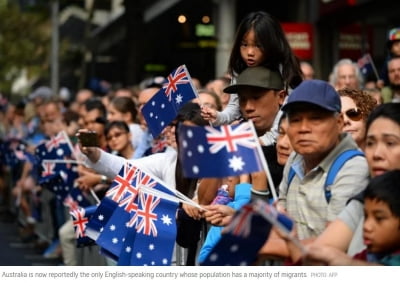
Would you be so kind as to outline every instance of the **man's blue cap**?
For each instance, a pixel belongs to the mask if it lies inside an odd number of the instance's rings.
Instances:
[[[341,102],[339,94],[336,91],[330,84],[325,81],[319,80],[304,80],[300,85],[296,87],[288,97],[287,102],[282,107],[282,111],[289,111],[298,103],[308,103],[313,104],[329,111],[336,112],[341,112]]]

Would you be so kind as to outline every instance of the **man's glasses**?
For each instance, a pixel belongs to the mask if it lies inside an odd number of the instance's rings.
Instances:
[[[344,112],[349,119],[353,121],[359,121],[363,118],[362,113],[361,111],[355,108],[351,108],[353,109],[350,109]]]

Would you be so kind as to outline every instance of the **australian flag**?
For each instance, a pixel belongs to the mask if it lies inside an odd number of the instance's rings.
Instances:
[[[47,161],[56,160],[70,160],[73,156],[73,148],[68,136],[65,132],[60,132],[57,136],[53,137],[37,146],[35,153],[38,162],[42,167],[44,172],[46,173],[41,176],[44,177],[50,170],[50,166],[45,166]],[[66,166],[71,167],[67,164],[53,163],[51,171],[54,172],[58,172],[60,167],[63,170]]]
[[[141,111],[148,125],[150,131],[154,138],[156,138],[170,122],[174,120],[182,106],[189,101],[196,98],[197,94],[194,87],[189,72],[184,64],[173,71],[165,80],[162,87],[143,107]]]
[[[237,125],[225,125],[214,127],[208,126],[202,127],[179,125],[179,142],[180,146],[179,153],[180,159],[183,164],[183,170],[185,177],[219,177],[236,176],[245,173],[250,173],[263,170],[262,166],[262,162],[257,149],[258,140],[252,127],[248,121]]]
[[[102,248],[102,252],[117,260],[119,265],[170,265],[176,236],[176,229],[175,218],[178,202],[164,199],[162,194],[175,195],[175,193],[141,170],[127,162],[123,166],[110,187],[87,226],[87,234]],[[156,194],[144,192],[140,186],[144,186],[156,190]],[[159,191],[161,196],[156,196]]]
[[[79,207],[70,210],[70,214],[72,219],[75,234],[77,242],[77,247],[81,247],[95,244],[95,241],[90,238],[86,235],[86,226],[89,220],[89,219],[94,213],[97,207],[98,206],[89,206],[85,208],[81,207]]]
[[[272,227],[273,226],[261,216],[254,211],[251,204],[247,204],[240,209],[234,216],[230,224],[223,229],[221,238],[220,239],[201,265],[206,266],[225,266],[229,265],[234,266],[242,266],[251,265],[256,261],[258,252],[268,238]]]
[[[50,175],[45,175],[47,176],[41,178],[39,184],[43,187],[54,193],[58,201],[63,202],[65,198],[69,195],[69,193],[72,188],[72,187],[68,182],[68,174],[62,171],[58,172],[60,173],[53,173]]]
[[[273,206],[261,200],[256,200],[244,206],[235,214],[229,225],[224,228],[220,239],[201,265],[212,266],[224,266],[229,265],[238,266],[253,265],[257,258],[259,251],[268,238],[272,227],[277,227],[287,235],[293,228],[294,224],[292,220],[283,214],[279,213]]]
[[[73,148],[68,136],[65,132],[60,132],[57,136],[53,137],[37,146],[35,153],[38,165],[37,169],[39,170],[38,179],[39,184],[54,192],[59,200],[63,201],[71,190],[73,189],[75,180],[78,176],[77,170],[77,166],[66,162],[61,162],[64,160],[70,160],[73,156]]]
[[[368,54],[364,54],[361,58],[358,59],[357,64],[364,77],[365,77],[368,75],[373,73],[374,72],[374,68],[373,61],[369,53],[366,53]]]

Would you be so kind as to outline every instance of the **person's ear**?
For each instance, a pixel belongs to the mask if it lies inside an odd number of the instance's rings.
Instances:
[[[279,98],[279,105],[282,106],[285,100],[287,93],[285,90],[279,90],[281,91],[277,91],[277,95]]]

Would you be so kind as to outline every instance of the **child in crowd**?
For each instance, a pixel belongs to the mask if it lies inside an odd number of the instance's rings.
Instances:
[[[393,266],[400,266],[400,193],[398,189],[400,185],[400,170],[392,170],[371,179],[364,193],[364,213],[363,238],[366,249],[357,254],[352,258],[339,250],[328,246],[316,246],[309,249],[306,259],[321,261],[329,265],[356,265],[375,264]]]
[[[250,13],[243,19],[239,25],[234,42],[229,61],[228,71],[234,83],[238,74],[248,67],[263,66],[280,71],[284,80],[286,90],[295,88],[302,80],[302,74],[298,60],[292,51],[280,24],[274,17],[267,13],[262,11]],[[234,121],[240,117],[239,100],[237,94],[231,94],[230,101],[223,111],[218,112],[207,107],[202,107],[202,117],[216,125],[228,124]],[[263,145],[271,145],[275,142],[277,131],[276,125],[281,114],[278,114],[276,122],[271,132],[268,132],[260,138]]]

